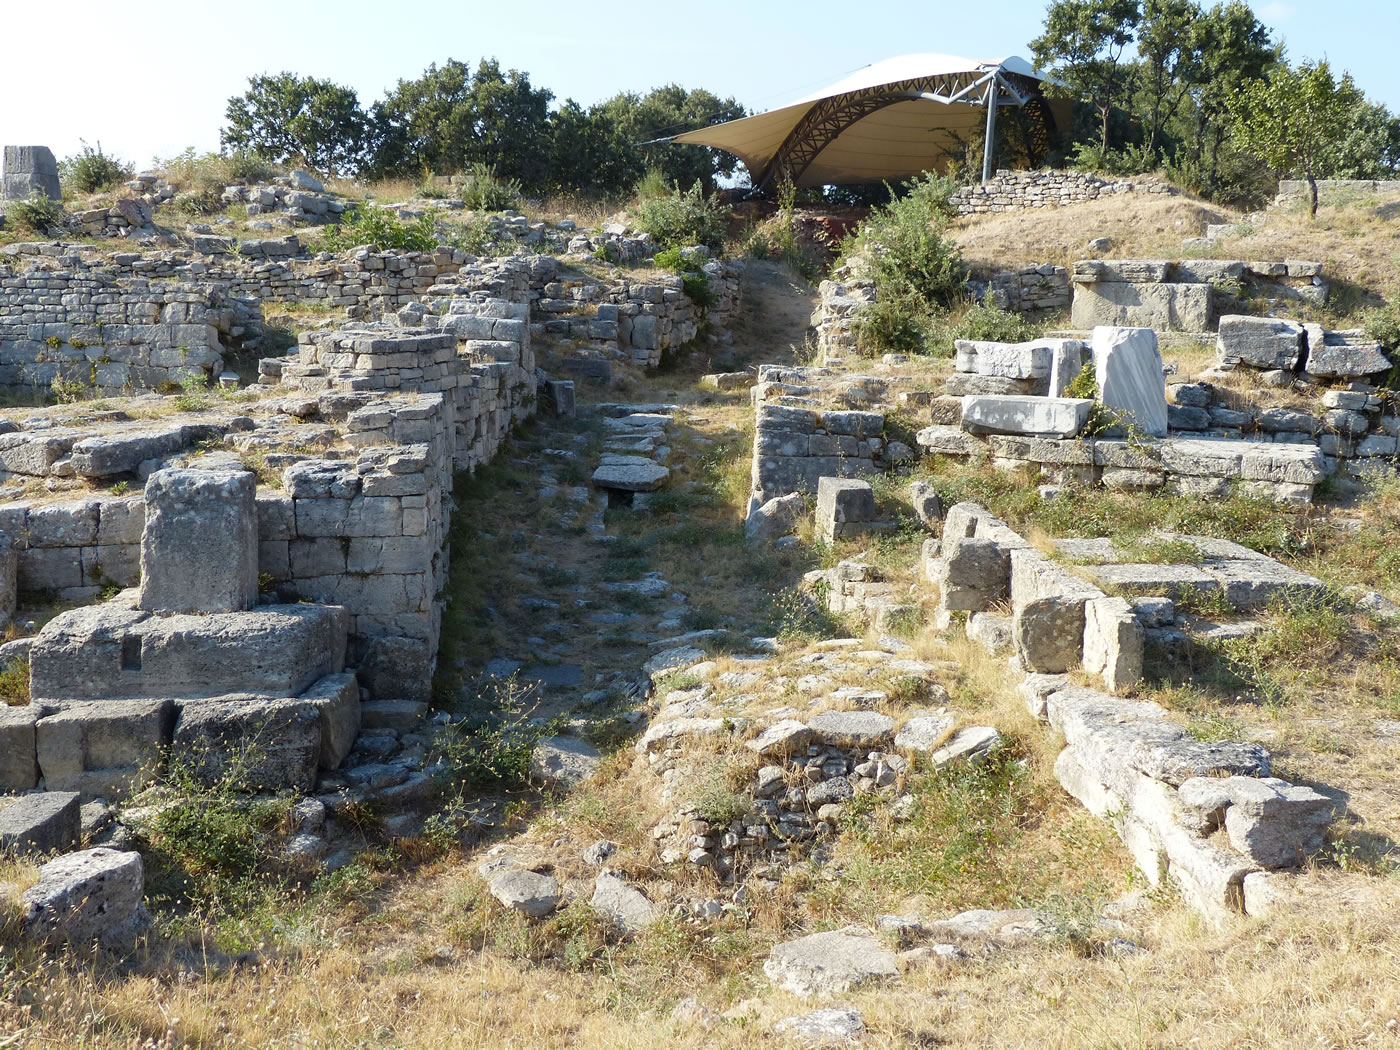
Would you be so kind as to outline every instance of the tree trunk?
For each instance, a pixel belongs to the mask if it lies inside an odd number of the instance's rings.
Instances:
[[[1101,162],[1103,156],[1107,154],[1108,147],[1107,143],[1109,130],[1109,117],[1111,109],[1111,104],[1100,106],[1101,118]]]
[[[1310,193],[1310,218],[1315,220],[1318,208],[1318,190],[1315,177],[1310,169],[1307,169],[1306,176]]]

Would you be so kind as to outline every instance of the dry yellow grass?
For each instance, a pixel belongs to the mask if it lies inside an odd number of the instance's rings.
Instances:
[[[1060,208],[1049,208],[963,218],[953,223],[951,235],[970,264],[991,269],[1008,269],[1034,261],[1068,266],[1087,255],[1086,242],[1099,237],[1111,237],[1110,258],[1165,258],[1202,257],[1250,260],[1304,259],[1323,262],[1324,273],[1337,287],[1336,301],[1341,310],[1350,310],[1381,297],[1389,301],[1400,293],[1400,207],[1363,201],[1340,201],[1323,204],[1315,221],[1297,207],[1272,210],[1244,235],[1217,239],[1207,252],[1183,250],[1182,240],[1204,236],[1205,225],[1241,222],[1242,214],[1183,195],[1176,197],[1127,194]]]

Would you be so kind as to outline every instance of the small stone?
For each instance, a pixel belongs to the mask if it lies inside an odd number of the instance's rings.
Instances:
[[[488,884],[491,893],[503,905],[533,918],[540,918],[550,913],[557,906],[559,898],[558,882],[552,877],[520,868],[507,868],[491,877]]]

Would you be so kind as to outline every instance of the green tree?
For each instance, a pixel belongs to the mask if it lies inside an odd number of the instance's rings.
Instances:
[[[642,173],[641,155],[626,138],[616,121],[598,106],[586,110],[571,99],[558,108],[551,117],[551,129],[553,156],[550,180],[552,188],[565,191],[584,191],[603,196],[619,194],[630,189]]]
[[[354,90],[328,81],[284,72],[275,76],[267,75],[250,77],[248,92],[229,100],[226,110],[227,126],[220,131],[223,146],[252,152],[276,162],[287,162],[299,158],[315,170],[332,175],[356,170],[364,161],[367,121]]]
[[[1295,70],[1283,65],[1266,81],[1249,82],[1228,105],[1233,128],[1246,148],[1258,155],[1280,176],[1299,171],[1309,184],[1311,216],[1316,217],[1318,202],[1316,181],[1319,164],[1328,149],[1336,149],[1345,138],[1353,112],[1363,100],[1347,72],[1337,82],[1326,60],[1316,64],[1304,63]]]
[[[1077,96],[1090,101],[1100,118],[1100,151],[1106,153],[1109,147],[1109,117],[1114,105],[1129,92],[1134,72],[1132,63],[1124,60],[1126,49],[1133,42],[1136,28],[1142,19],[1138,0],[1054,0],[1047,12],[1044,33],[1030,44],[1038,65],[1047,68]]]
[[[1391,113],[1384,105],[1361,100],[1350,112],[1345,133],[1339,142],[1323,151],[1319,164],[1319,174],[1329,178],[1362,179],[1394,179],[1400,172],[1400,118]]]
[[[1224,4],[1218,4],[1196,21],[1194,33],[1200,57],[1192,93],[1195,108],[1193,162],[1206,170],[1204,189],[1213,194],[1219,190],[1222,152],[1230,129],[1229,102],[1249,83],[1261,80],[1280,60],[1280,49],[1271,42],[1268,29],[1258,20],[1244,0],[1233,0]],[[1204,160],[1209,147],[1209,164]]]
[[[1196,81],[1202,55],[1203,39],[1196,27],[1202,16],[1201,8],[1192,0],[1144,0],[1141,22],[1138,29],[1137,46],[1146,94],[1148,135],[1146,153],[1150,161],[1156,159],[1164,126],[1175,117]]]
[[[465,171],[477,163],[493,166],[500,177],[519,181],[527,190],[536,191],[548,185],[552,155],[549,106],[553,92],[532,86],[527,74],[514,70],[503,72],[497,60],[481,60],[474,73],[462,62],[450,59],[440,68],[434,63],[417,80],[401,80],[372,113],[376,141],[373,169],[378,173],[415,174],[425,169],[441,174]]]
[[[734,98],[723,99],[704,89],[689,90],[673,84],[654,89],[642,97],[632,93],[620,94],[594,108],[601,118],[613,122],[618,130],[620,140],[633,155],[637,179],[646,169],[655,168],[662,173],[667,183],[687,187],[699,179],[706,193],[713,191],[718,177],[732,175],[739,163],[731,154],[701,146],[653,143],[657,139],[746,116],[746,109]]]

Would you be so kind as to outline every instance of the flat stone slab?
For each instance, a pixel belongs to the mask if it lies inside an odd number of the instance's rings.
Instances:
[[[775,945],[764,965],[764,973],[776,984],[797,995],[810,996],[847,992],[870,983],[897,979],[898,975],[895,956],[871,936],[840,931],[811,935]]]
[[[1240,610],[1248,610],[1264,608],[1278,600],[1286,603],[1304,600],[1323,594],[1327,587],[1321,580],[1272,560],[1232,560],[1204,564],[1203,569],[1216,580],[1231,605]]]
[[[592,483],[597,487],[629,492],[651,492],[660,489],[670,477],[670,468],[648,461],[641,463],[613,464],[605,463],[599,466],[592,475]]]
[[[830,746],[841,748],[874,748],[882,745],[890,739],[894,724],[892,717],[877,712],[867,711],[828,711],[814,716],[807,721],[816,738]]]
[[[1083,571],[1101,587],[1135,595],[1168,597],[1175,601],[1188,591],[1195,591],[1204,594],[1217,593],[1222,589],[1219,580],[1200,566],[1184,564],[1107,564],[1084,567]]]
[[[931,765],[941,767],[960,761],[973,765],[979,765],[1001,745],[1002,737],[998,731],[991,727],[967,727],[953,735],[945,744],[930,752],[928,758]]]
[[[551,876],[519,868],[498,871],[488,882],[488,887],[493,896],[502,904],[531,918],[541,918],[553,911],[559,900],[559,887],[556,879]]]
[[[916,715],[906,721],[894,738],[894,747],[899,750],[926,753],[935,749],[954,726],[956,721],[951,715]]]
[[[1150,328],[1098,326],[1093,331],[1092,350],[1100,401],[1118,422],[1153,437],[1166,437],[1168,420],[1163,367],[1155,333]]]
[[[824,1008],[810,1013],[786,1018],[775,1025],[773,1031],[778,1034],[785,1034],[815,1045],[828,1045],[853,1042],[866,1029],[862,1014],[856,1009]]]
[[[1088,399],[969,395],[963,398],[962,425],[965,430],[974,433],[1024,434],[1068,438],[1078,435],[1087,421],[1094,402]]]
[[[593,774],[601,760],[601,753],[586,741],[570,737],[546,737],[537,742],[532,755],[530,776],[546,786],[558,790],[572,790]]]

